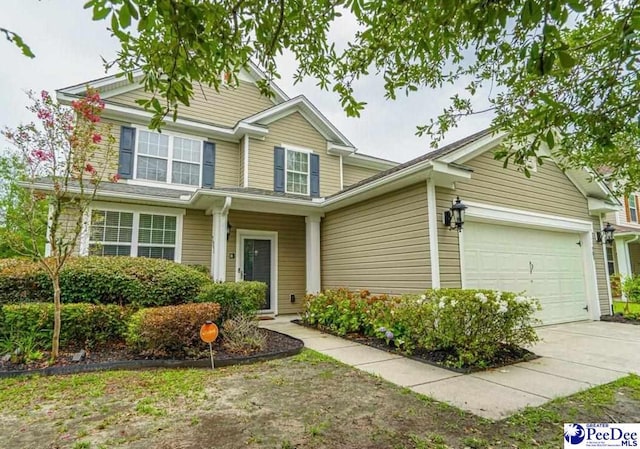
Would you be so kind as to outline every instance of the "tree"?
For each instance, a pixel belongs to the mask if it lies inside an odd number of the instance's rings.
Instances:
[[[39,125],[34,122],[18,126],[15,130],[5,129],[2,133],[13,146],[12,158],[18,166],[24,168],[23,179],[15,198],[20,207],[16,207],[9,211],[8,220],[13,226],[4,228],[2,237],[15,251],[38,261],[52,282],[54,294],[54,326],[51,357],[52,362],[58,357],[61,325],[61,299],[60,274],[67,261],[75,253],[81,234],[86,231],[86,215],[101,183],[108,180],[114,182],[118,180],[118,175],[110,174],[113,164],[115,140],[107,127],[101,126],[100,117],[104,104],[96,90],[88,89],[85,97],[72,102],[72,109],[62,106],[53,100],[45,90],[37,97],[32,91],[28,94],[33,104],[27,108],[38,117]],[[48,255],[37,243],[40,235],[47,235]],[[48,208],[48,217],[41,212]]]
[[[246,0],[89,0],[84,6],[92,10],[94,20],[106,20],[122,47],[116,59],[107,63],[107,67],[118,65],[132,81],[135,69],[142,69],[142,85],[155,96],[139,103],[155,113],[151,126],[159,129],[167,116],[177,117],[178,105],[188,105],[198,82],[220,88],[228,74],[235,75],[251,58],[257,61],[270,79],[278,79],[277,56],[288,50],[298,63],[295,79],[314,78],[321,88],[334,90],[347,114],[357,116],[366,105],[357,99],[354,80],[374,71],[384,77],[386,96],[391,99],[402,93],[453,85],[460,89],[437,119],[418,127],[418,133],[430,134],[434,146],[463,117],[486,111],[494,114],[493,129],[508,131],[510,143],[495,155],[507,164],[513,161],[528,175],[526,164],[532,156],[543,162],[542,145],[549,146],[564,167],[605,166],[624,191],[640,187],[640,166],[638,162],[640,97],[640,0],[424,0],[420,1],[388,0],[280,0],[276,1]],[[342,14],[352,14],[358,25],[347,42],[332,42],[330,30]],[[265,93],[270,92],[268,79],[260,86]]]
[[[46,231],[47,209],[46,204],[42,204],[35,212],[34,226],[37,222],[43,231],[32,237],[26,230],[26,223],[15,222],[23,218],[20,211],[24,209],[27,192],[18,184],[25,179],[26,168],[20,164],[20,159],[14,154],[0,155],[0,259],[25,255],[15,250],[16,244],[11,244],[11,240],[16,240],[23,243],[19,246],[37,247],[40,252],[44,252],[46,241]]]

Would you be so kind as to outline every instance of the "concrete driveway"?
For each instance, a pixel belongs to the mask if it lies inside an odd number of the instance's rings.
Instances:
[[[599,385],[613,381],[630,373],[640,374],[640,326],[626,324],[602,322],[581,322],[537,328],[542,341],[533,348],[534,352],[542,357],[536,360],[480,373],[462,375],[326,334],[290,323],[291,317],[278,317],[275,321],[263,321],[263,326],[303,339],[306,346],[360,369],[379,376],[398,385],[405,387],[489,419],[502,419],[528,406],[539,406],[552,399],[569,395]]]

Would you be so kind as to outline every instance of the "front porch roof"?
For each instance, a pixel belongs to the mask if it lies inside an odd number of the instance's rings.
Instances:
[[[614,238],[620,238],[640,236],[640,227],[633,227],[620,225],[616,224],[612,224],[615,230],[614,234]]]

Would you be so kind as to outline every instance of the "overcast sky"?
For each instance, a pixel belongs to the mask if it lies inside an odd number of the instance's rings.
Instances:
[[[33,59],[25,58],[13,45],[0,38],[0,128],[13,127],[32,118],[24,108],[28,102],[24,91],[31,89],[37,91],[44,89],[53,91],[59,88],[88,81],[105,75],[101,56],[108,60],[114,58],[119,44],[105,29],[106,22],[92,22],[90,13],[82,8],[86,0],[0,0],[0,27],[7,28],[21,35],[31,47],[37,57]],[[292,78],[295,60],[283,57],[279,68],[284,78],[277,83],[291,97],[304,93],[355,145],[359,152],[403,162],[430,151],[430,142],[427,137],[418,138],[415,134],[417,125],[428,123],[429,119],[437,116],[447,104],[455,89],[437,91],[423,90],[408,97],[401,96],[395,101],[384,100],[383,80],[371,76],[357,83],[358,98],[369,103],[360,118],[347,118],[334,93],[318,90],[312,81],[294,86]],[[448,133],[445,144],[487,127],[491,118],[487,116],[477,116],[465,120],[460,127]],[[334,37],[339,40],[348,36],[354,31],[352,26],[347,19],[334,30]]]

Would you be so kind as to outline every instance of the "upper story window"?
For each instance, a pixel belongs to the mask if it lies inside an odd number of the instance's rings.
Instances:
[[[197,186],[201,185],[202,161],[202,142],[192,139],[142,130],[138,130],[136,161],[136,179],[155,181]]]
[[[307,152],[286,149],[286,175],[285,184],[287,193],[292,193],[305,195],[309,195],[309,153]]]
[[[638,222],[638,212],[637,208],[636,197],[635,195],[632,195],[628,197],[628,204],[629,220],[632,222]]]

